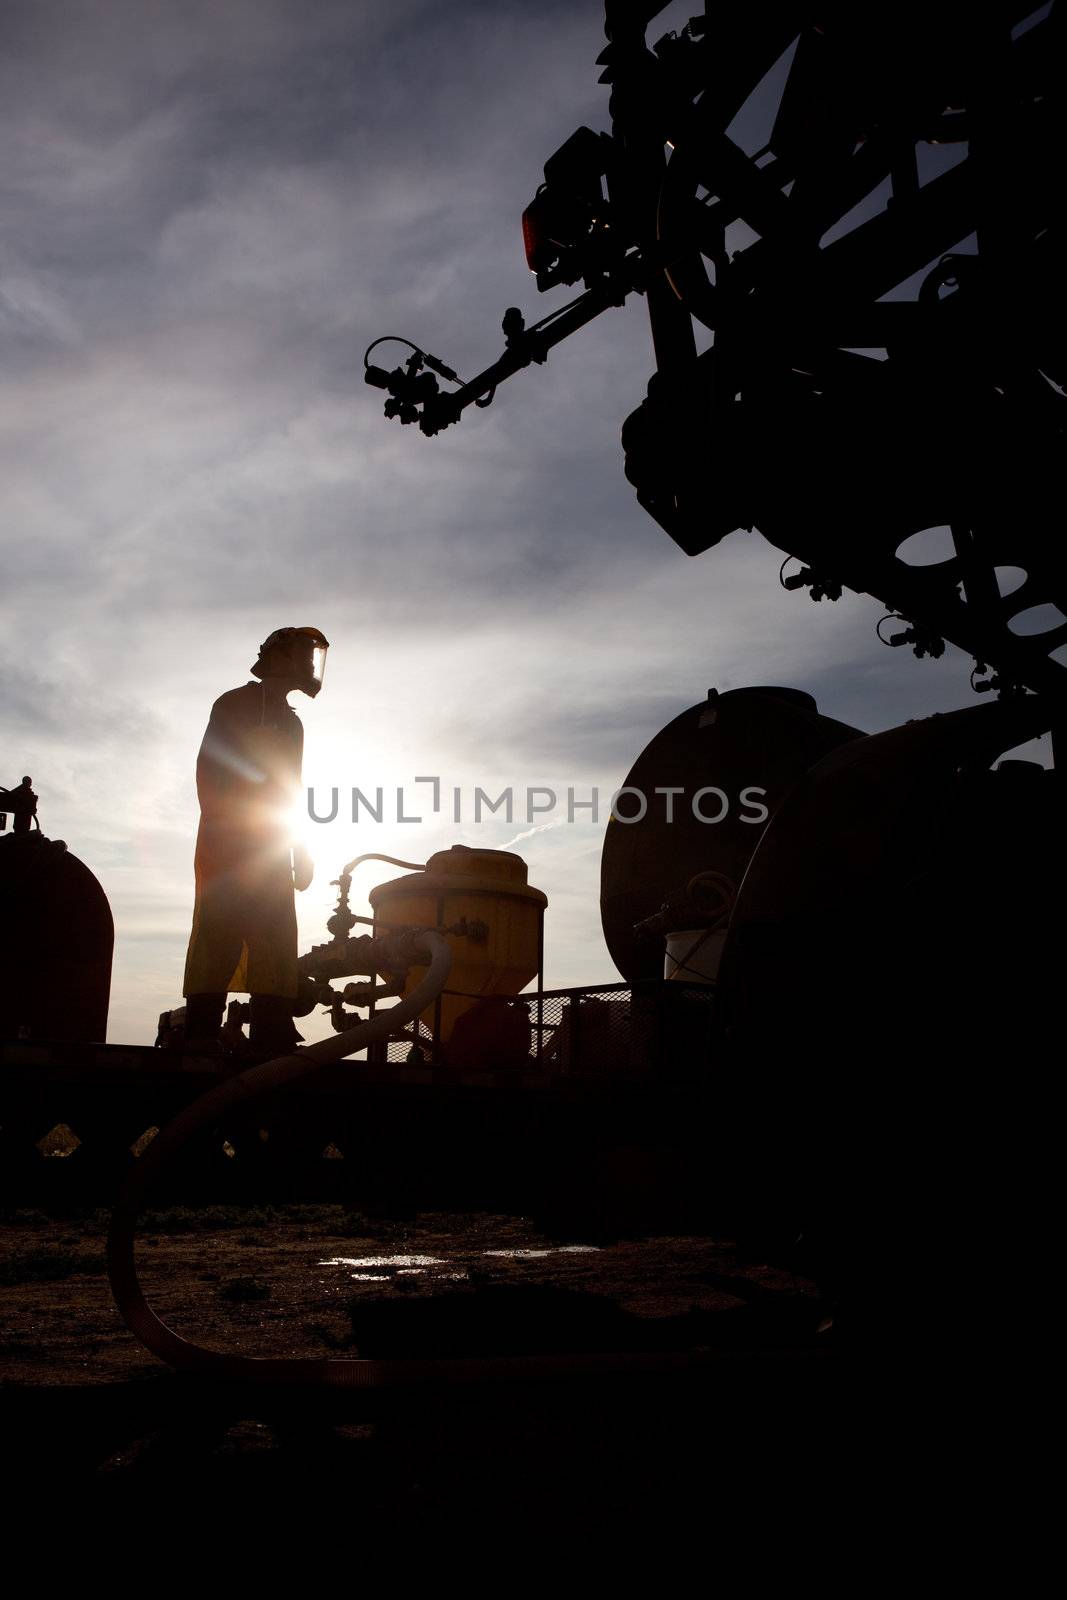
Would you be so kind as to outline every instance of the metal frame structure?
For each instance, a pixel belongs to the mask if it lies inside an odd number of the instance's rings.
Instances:
[[[545,164],[545,182],[523,218],[528,261],[542,290],[583,281],[583,293],[529,328],[514,307],[504,315],[505,353],[468,383],[419,348],[392,373],[367,364],[367,381],[389,390],[386,413],[434,435],[599,314],[636,293],[646,297],[657,364],[647,397],[622,427],[627,472],[642,505],[689,555],[699,554],[738,528],[755,528],[802,567],[786,584],[833,600],[844,586],[876,596],[905,627],[882,641],[938,656],[947,639],[975,659],[975,690],[1041,693],[1061,705],[1067,691],[1067,560],[1057,524],[1067,359],[1060,287],[1066,266],[1059,161],[1064,113],[1064,2],[876,0],[862,7],[831,0],[817,7],[790,0],[713,0],[680,34],[645,40],[662,0],[607,0],[602,81],[610,84],[611,135],[580,128]],[[777,74],[783,85],[773,126],[760,149],[745,148],[738,124]],[[914,565],[901,548],[918,531],[950,528],[953,554],[931,565]],[[693,321],[714,332],[713,346],[698,355]],[[1023,570],[1012,587],[1003,568]]]

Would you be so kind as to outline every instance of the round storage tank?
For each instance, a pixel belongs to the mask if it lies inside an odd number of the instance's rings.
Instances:
[[[546,895],[527,884],[527,864],[515,853],[458,846],[431,856],[424,870],[376,886],[369,895],[375,918],[375,932],[387,927],[410,926],[429,928],[453,925],[462,920],[486,924],[485,938],[449,935],[453,965],[441,1007],[441,1039],[447,1041],[458,1018],[483,996],[517,995],[539,972]],[[415,968],[409,973],[405,993],[411,991],[427,969]],[[433,1027],[432,1007],[422,1017],[427,1026]]]
[[[666,902],[685,900],[687,887],[700,874],[721,874],[737,889],[770,816],[797,780],[833,748],[862,736],[858,730],[819,714],[814,698],[799,690],[777,687],[756,687],[709,693],[707,700],[686,710],[655,735],[629,771],[624,785],[643,796],[648,807],[639,821],[608,821],[601,862],[601,913],[604,936],[612,959],[628,983],[664,977],[664,939],[634,933],[634,925],[657,914]],[[619,799],[619,813],[637,815],[641,805],[634,795]],[[656,790],[675,789],[670,801],[672,820],[667,820],[668,797]],[[679,929],[695,926],[683,917]]]
[[[113,919],[107,897],[93,873],[60,842],[32,833],[0,835],[0,901],[4,904],[0,940],[0,1038],[62,1041],[105,1042],[114,937]]]

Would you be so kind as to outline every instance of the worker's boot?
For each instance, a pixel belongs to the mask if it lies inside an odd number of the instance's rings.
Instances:
[[[220,1034],[226,995],[217,993],[206,993],[187,996],[185,1002],[184,1051],[188,1054],[217,1055],[221,1053]]]
[[[249,1035],[251,1048],[256,1054],[267,1053],[282,1054],[290,1052],[302,1039],[295,1027],[293,1020],[293,1001],[285,996],[251,994],[250,998]]]

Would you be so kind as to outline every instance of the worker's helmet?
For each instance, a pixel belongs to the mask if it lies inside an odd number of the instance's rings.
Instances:
[[[277,629],[261,644],[257,660],[250,669],[253,675],[261,679],[271,677],[293,677],[293,686],[313,697],[317,695],[322,685],[328,641],[320,630],[311,627]]]

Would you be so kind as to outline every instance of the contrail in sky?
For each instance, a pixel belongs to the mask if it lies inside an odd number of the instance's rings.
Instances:
[[[499,848],[506,850],[510,849],[515,845],[533,836],[555,828],[564,824],[567,819],[563,816],[542,824],[533,826],[521,832],[512,839]]]

